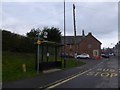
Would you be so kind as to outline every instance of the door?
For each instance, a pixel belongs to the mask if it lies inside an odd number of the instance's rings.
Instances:
[[[99,50],[93,50],[93,56],[99,56]]]

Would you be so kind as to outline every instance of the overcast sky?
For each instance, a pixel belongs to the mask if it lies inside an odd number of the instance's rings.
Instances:
[[[75,4],[76,16],[76,21],[77,35],[81,35],[82,29],[84,29],[87,36],[88,32],[92,32],[93,36],[95,36],[98,40],[102,42],[102,47],[113,47],[118,41],[118,3],[116,2],[66,2],[66,35],[74,35],[73,28],[73,12],[72,7],[73,3]],[[63,2],[30,2],[26,1],[28,2],[2,2],[2,9],[0,12],[1,14],[2,12],[2,25],[0,28],[8,30],[19,34],[24,35],[28,32],[33,28],[38,28],[42,29],[46,26],[50,27],[52,26],[57,27],[61,30],[62,34],[64,33],[63,30],[63,6]]]

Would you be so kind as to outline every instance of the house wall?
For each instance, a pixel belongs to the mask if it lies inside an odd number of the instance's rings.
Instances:
[[[99,54],[98,56],[102,55],[101,54],[101,44],[97,41],[95,41],[97,40],[90,35],[89,35],[79,44],[79,48],[78,52],[81,53],[87,53],[91,56],[89,57],[93,57],[93,50],[98,50]]]
[[[73,56],[74,56],[75,52],[77,52],[79,54],[86,53],[90,55],[90,57],[93,57],[93,50],[98,50],[99,54],[98,56],[102,55],[101,54],[101,43],[100,43],[93,37],[91,33],[90,33],[85,37],[84,38],[80,43],[81,44],[76,45],[76,48],[75,45],[66,45],[65,47],[65,51],[68,55]],[[64,52],[64,47],[63,50]]]

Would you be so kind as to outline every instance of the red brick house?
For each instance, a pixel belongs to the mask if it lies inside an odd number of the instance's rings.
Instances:
[[[74,39],[75,41],[74,36],[66,36],[65,39],[65,45],[66,43],[65,48],[65,53],[71,56],[74,56],[76,54],[74,53],[80,54],[85,53],[89,54],[91,58],[98,56],[102,55],[101,54],[101,45],[102,43],[93,36],[92,33],[87,33],[89,34],[85,36],[84,34],[84,30],[82,33],[82,36],[76,36],[76,45],[75,47],[74,41]],[[64,44],[64,37],[62,37],[62,38],[61,41],[62,39],[61,43]],[[61,49],[64,50],[64,47]]]

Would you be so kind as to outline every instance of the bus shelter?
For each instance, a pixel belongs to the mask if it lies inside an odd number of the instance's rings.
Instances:
[[[40,47],[39,50],[40,51],[39,54],[39,70],[41,71],[49,69],[57,68],[61,68],[62,66],[62,57],[60,57],[61,52],[62,50],[61,51],[62,48],[60,47],[64,46],[58,43],[47,41],[42,41],[44,42],[40,44],[39,47]],[[36,52],[36,54],[36,69],[37,67],[37,58],[38,56]]]

